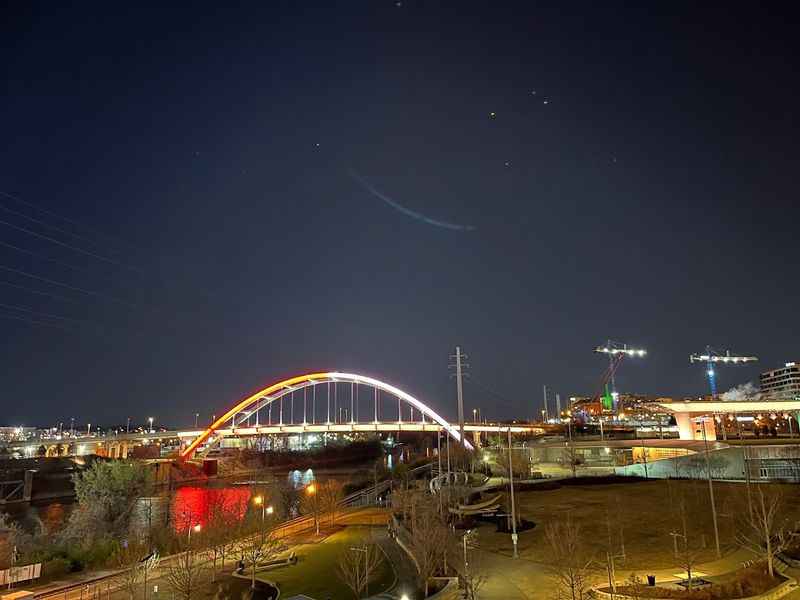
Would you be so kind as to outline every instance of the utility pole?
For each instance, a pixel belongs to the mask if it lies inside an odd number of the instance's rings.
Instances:
[[[710,464],[709,449],[706,431],[706,418],[702,416],[701,420],[705,450],[705,455],[707,471],[709,490],[713,521],[717,556],[721,557],[720,545],[715,501]]]
[[[545,422],[549,420],[548,409],[548,396],[546,383],[543,387],[543,419]]]
[[[511,514],[512,530],[513,557],[518,558],[517,542],[518,544],[518,537],[516,529],[516,519],[515,502],[513,478],[512,449],[511,427],[509,425],[508,430],[508,453],[510,484]]]
[[[463,391],[463,368],[470,366],[461,362],[468,357],[464,354],[462,354],[460,346],[456,346],[455,350],[455,354],[451,356],[455,361],[454,365],[450,366],[455,368],[455,372],[457,392],[457,401],[460,442],[461,446],[465,448],[464,431],[464,414]]]

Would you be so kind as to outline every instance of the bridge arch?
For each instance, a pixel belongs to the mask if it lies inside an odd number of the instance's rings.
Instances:
[[[193,440],[181,453],[181,458],[188,458],[218,430],[231,420],[235,427],[237,417],[242,421],[255,412],[294,391],[310,386],[331,382],[341,382],[367,385],[395,396],[421,413],[425,417],[436,423],[443,429],[457,442],[461,442],[459,431],[427,405],[408,393],[390,384],[374,378],[358,374],[338,372],[320,372],[301,375],[276,382],[243,399],[218,418]],[[464,443],[467,448],[472,449],[472,445],[465,438]]]

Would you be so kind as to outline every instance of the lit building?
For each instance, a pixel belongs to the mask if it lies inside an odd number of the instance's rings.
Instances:
[[[762,394],[767,398],[779,400],[792,400],[796,398],[800,398],[800,363],[788,362],[784,367],[764,372],[760,376],[760,385]]]

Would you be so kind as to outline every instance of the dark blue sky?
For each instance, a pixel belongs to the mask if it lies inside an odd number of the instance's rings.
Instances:
[[[723,370],[720,388],[756,378],[760,369],[800,358],[797,343],[798,51],[792,16],[750,6],[747,12],[677,3],[635,8],[617,3],[552,3],[370,1],[240,4],[82,3],[77,7],[18,1],[4,2],[0,19],[3,87],[0,97],[0,190],[23,200],[0,199],[0,356],[4,423],[52,423],[72,416],[101,423],[156,414],[160,420],[184,425],[283,375],[318,369],[352,370],[385,378],[451,414],[455,390],[447,372],[448,355],[457,342],[468,351],[474,380],[498,392],[501,402],[469,384],[466,403],[497,417],[535,415],[544,383],[564,396],[595,392],[605,363],[591,348],[609,337],[648,347],[648,359],[624,365],[617,380],[622,391],[670,395],[704,394],[703,368],[688,365],[688,355],[711,345],[761,357],[760,367]],[[454,231],[422,222],[388,205],[351,178],[351,169],[408,210],[436,221],[474,225],[475,231]]]

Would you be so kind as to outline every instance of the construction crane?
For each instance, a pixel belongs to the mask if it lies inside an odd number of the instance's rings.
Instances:
[[[706,364],[706,375],[708,379],[710,387],[712,400],[717,399],[717,389],[716,380],[715,363],[730,364],[742,364],[750,362],[754,362],[759,359],[754,356],[743,356],[731,355],[730,350],[723,353],[717,351],[708,345],[703,354],[692,354],[689,358],[691,363],[699,362]]]
[[[630,347],[626,344],[609,340],[604,344],[595,348],[594,352],[608,355],[609,361],[609,365],[603,375],[600,385],[601,405],[604,410],[616,410],[616,400],[618,396],[615,383],[615,374],[625,357],[643,357],[647,353],[645,349]]]

